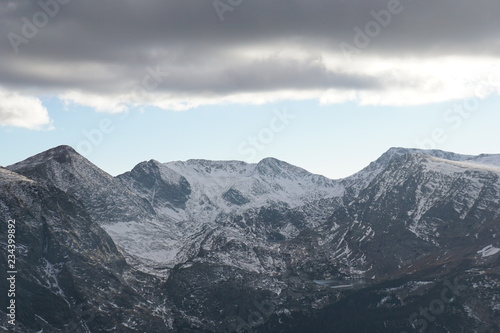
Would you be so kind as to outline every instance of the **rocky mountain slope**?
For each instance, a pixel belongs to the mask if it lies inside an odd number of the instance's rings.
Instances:
[[[61,266],[74,264],[75,259],[81,267],[62,290],[66,298],[73,297],[68,288],[77,281],[95,317],[111,316],[115,331],[178,332],[332,332],[411,332],[424,327],[429,332],[459,332],[456,327],[467,327],[466,332],[500,331],[499,279],[500,155],[467,156],[435,150],[393,148],[359,172],[345,179],[331,180],[273,158],[267,158],[256,164],[233,161],[142,162],[129,172],[115,177],[108,175],[67,146],[59,146],[1,170],[2,187],[0,201],[2,220],[32,214],[36,207],[49,204],[52,197],[62,197],[76,207],[68,214],[87,229],[73,230],[73,224],[57,224],[61,245],[51,263]],[[30,190],[24,189],[23,195],[30,196],[32,188],[40,188],[49,193],[20,206],[7,189],[30,183]],[[421,309],[438,305],[445,283],[461,283],[444,310],[432,308],[434,315],[420,314]],[[44,289],[43,261],[25,259],[37,282],[31,289]],[[61,315],[48,308],[46,312],[35,311],[55,333],[60,326]],[[94,320],[85,327],[86,321],[74,332],[104,332],[111,327]],[[64,207],[59,210],[32,216],[31,221],[59,221],[57,215],[67,211]],[[89,274],[96,274],[104,285],[97,289],[83,277]],[[108,293],[108,303],[118,305],[115,309],[102,306],[100,293]],[[72,234],[93,241],[67,244]],[[39,322],[25,321],[26,328],[43,328]],[[78,253],[78,259],[63,254],[69,251]],[[26,233],[36,235],[42,231],[35,228]],[[102,258],[99,262],[99,274],[95,273],[97,257]],[[38,256],[43,256],[43,250],[32,247]],[[109,249],[106,253],[90,253],[102,248]],[[68,312],[79,304],[68,302]],[[60,279],[61,271],[53,270],[56,279]]]
[[[135,271],[129,267],[112,240],[98,224],[92,220],[79,201],[55,187],[37,182],[0,167],[0,196],[1,236],[7,235],[7,220],[15,220],[16,262],[16,327],[8,324],[4,312],[0,318],[0,329],[10,332],[127,332],[164,330],[169,320],[161,294],[152,293],[148,285],[156,283],[154,277]],[[3,272],[8,272],[6,256],[2,256],[0,265]],[[0,282],[2,293],[7,290],[7,280],[2,278]],[[6,310],[8,299],[2,295],[1,308]],[[7,237],[1,237],[2,250],[6,248]]]

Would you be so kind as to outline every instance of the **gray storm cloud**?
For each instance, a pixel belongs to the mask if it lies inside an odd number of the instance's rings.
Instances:
[[[103,95],[127,95],[147,73],[147,68],[160,68],[166,74],[155,88],[155,93],[171,96],[226,96],[231,94],[282,91],[324,91],[328,90],[376,92],[406,85],[410,90],[412,82],[421,82],[417,77],[405,81],[399,74],[386,70],[379,72],[373,71],[374,59],[410,59],[451,57],[499,59],[500,51],[500,2],[489,0],[474,1],[464,0],[421,1],[403,0],[355,0],[351,1],[297,0],[260,0],[222,1],[188,0],[176,1],[154,0],[63,0],[17,1],[2,0],[0,4],[0,86],[6,89],[34,94],[74,91]],[[221,13],[221,2],[229,9]],[[348,57],[355,57],[354,63]]]

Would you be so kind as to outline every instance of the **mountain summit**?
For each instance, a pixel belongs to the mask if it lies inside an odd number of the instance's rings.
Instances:
[[[162,163],[155,160],[141,162],[130,171],[113,178],[67,146],[60,146],[0,170],[0,212],[5,220],[18,217],[21,231],[29,235],[42,234],[45,243],[55,242],[48,252],[38,245],[38,236],[20,239],[19,248],[33,249],[23,261],[31,282],[21,287],[43,291],[46,296],[69,304],[65,311],[79,318],[73,308],[83,303],[89,305],[98,320],[86,322],[83,318],[78,332],[130,332],[139,330],[161,332],[232,332],[257,329],[261,332],[330,332],[399,332],[419,328],[423,320],[407,320],[441,294],[443,281],[459,281],[464,286],[447,311],[426,324],[452,331],[465,327],[470,331],[484,332],[500,328],[496,298],[500,288],[498,276],[500,221],[500,155],[463,155],[435,150],[392,148],[362,170],[347,178],[332,180],[273,158],[266,158],[259,162],[191,160]],[[43,320],[23,320],[23,332],[55,331],[62,329],[61,314],[51,307],[45,308],[29,297],[36,304],[34,313]],[[82,272],[88,269],[99,278],[108,300],[103,308],[101,296]],[[258,310],[266,303],[265,319],[254,321],[248,320]],[[103,264],[97,268],[88,267],[97,258]],[[137,318],[138,313],[149,313],[147,321]],[[359,321],[359,313],[370,314],[365,321]],[[53,210],[52,196],[60,198]],[[97,253],[89,250],[89,244],[95,244]],[[115,319],[106,325],[105,317]],[[74,279],[82,290],[71,284]]]

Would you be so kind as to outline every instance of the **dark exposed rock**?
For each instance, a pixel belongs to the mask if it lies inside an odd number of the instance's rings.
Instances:
[[[393,148],[363,170],[345,179],[334,181],[269,157],[256,165],[236,161],[220,162],[196,160],[165,165],[153,160],[139,164],[131,171],[117,177],[110,176],[66,146],[60,146],[4,169],[0,168],[0,227],[4,236],[7,219],[16,219],[18,226],[18,303],[17,332],[94,332],[353,332],[410,332],[425,327],[427,332],[496,332],[500,330],[498,295],[500,291],[499,245],[500,229],[500,159],[493,155],[468,156],[439,151]],[[459,283],[462,287],[444,309],[427,318],[421,310],[437,305],[449,283]],[[168,265],[143,269],[141,255],[175,252]],[[128,238],[112,238],[102,229],[116,224],[125,229]],[[141,250],[147,247],[130,261],[128,250]],[[128,225],[122,223],[133,222],[138,226],[131,232]],[[164,244],[175,241],[174,245],[162,252]],[[1,269],[5,271],[7,262],[1,257]],[[0,326],[8,327],[3,313]],[[0,280],[0,289],[5,290],[6,280]],[[5,248],[5,237],[0,242]]]

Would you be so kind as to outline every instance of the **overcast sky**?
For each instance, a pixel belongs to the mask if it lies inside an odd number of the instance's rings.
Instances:
[[[214,110],[212,121],[242,128],[240,132],[258,135],[267,128],[274,132],[272,140],[264,140],[269,147],[278,144],[281,133],[280,126],[268,127],[278,107],[301,113],[310,108],[302,119],[314,116],[320,127],[332,113],[353,110],[351,116],[369,109],[381,116],[370,120],[373,126],[384,126],[376,121],[397,108],[402,113],[432,111],[428,125],[421,133],[402,143],[411,143],[432,136],[435,128],[453,131],[458,127],[458,114],[446,113],[453,105],[467,103],[469,111],[486,110],[479,119],[487,126],[498,121],[492,110],[499,107],[495,102],[500,89],[500,2],[493,0],[351,0],[178,0],[59,0],[23,1],[0,0],[0,135],[3,158],[0,164],[7,164],[19,156],[12,152],[12,142],[20,142],[28,136],[41,144],[29,146],[36,150],[57,142],[69,144],[82,141],[68,142],[68,132],[75,131],[81,136],[85,127],[70,126],[71,119],[95,119],[88,129],[99,128],[99,119],[110,119],[115,125],[123,120],[116,115],[155,117],[162,111],[172,127],[172,112],[183,111],[195,118],[205,111]],[[249,119],[263,111],[262,124],[249,128],[248,122],[230,122],[236,112],[247,117],[243,110],[249,111]],[[147,126],[138,120],[129,123],[126,119],[121,126],[130,132],[147,133]],[[289,130],[290,140],[308,135],[299,118]],[[447,147],[434,139],[436,148],[470,149],[472,139],[468,138],[467,144],[454,140],[456,145]],[[240,159],[243,145],[236,145],[235,154],[213,154],[223,158]],[[109,149],[120,149],[120,140],[109,135]],[[237,138],[227,135],[219,140],[244,142],[248,136]],[[296,149],[294,160],[300,163],[307,152]],[[260,149],[251,160],[275,151]],[[478,140],[476,149],[493,150]],[[197,154],[195,147],[185,144],[182,148]],[[190,127],[180,119],[175,128]],[[348,114],[328,121],[348,119]],[[462,113],[462,120],[471,118]],[[141,157],[132,153],[131,159]]]

